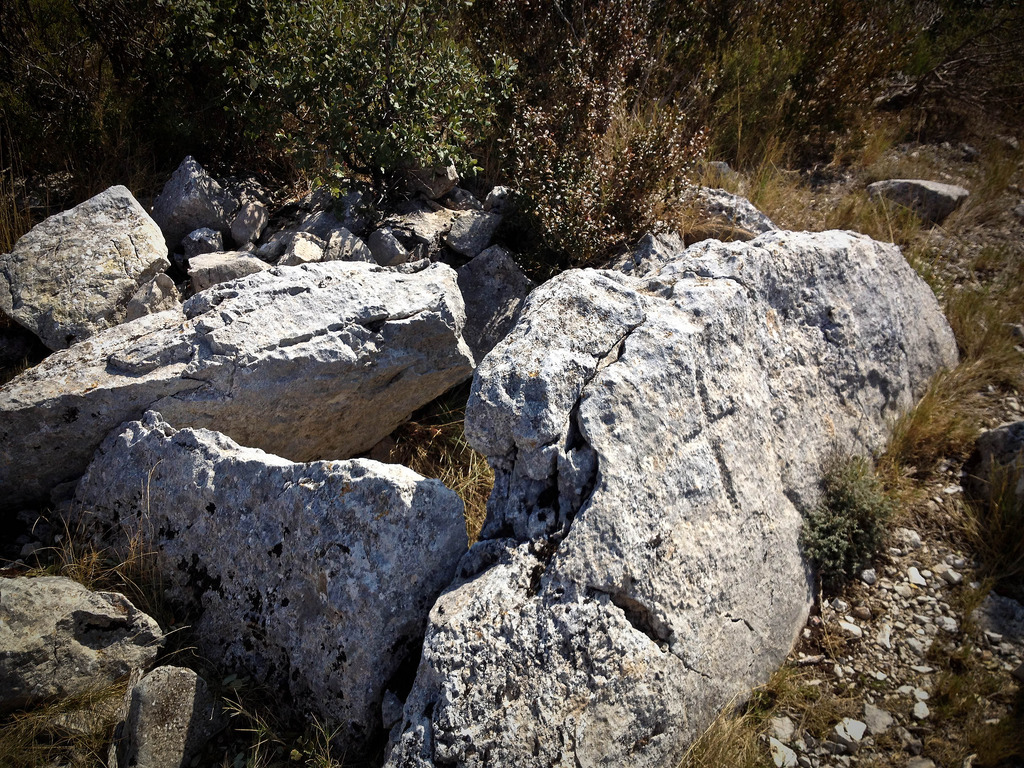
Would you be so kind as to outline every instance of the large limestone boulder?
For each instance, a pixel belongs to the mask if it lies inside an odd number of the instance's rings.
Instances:
[[[116,552],[127,548],[134,537],[152,552],[168,599],[188,614],[200,654],[226,670],[243,670],[275,689],[288,691],[289,699],[274,703],[279,712],[310,713],[343,727],[343,740],[354,747],[379,730],[382,699],[403,666],[414,662],[430,605],[450,581],[467,544],[462,503],[454,492],[405,468],[362,459],[298,464],[236,443],[218,433],[200,429],[175,430],[151,412],[106,440],[78,487],[74,504],[82,530]]]
[[[186,235],[200,228],[207,228],[221,232],[230,232],[235,213],[239,207],[239,202],[192,157],[187,156],[166,183],[153,205],[153,218],[164,234],[168,248],[172,250],[176,249]]]
[[[432,608],[420,669],[390,747],[388,766],[674,766],[692,740],[726,703],[764,681],[788,653],[812,603],[811,579],[797,546],[802,512],[816,503],[820,463],[835,445],[858,451],[881,444],[887,422],[910,405],[936,370],[956,363],[955,341],[930,290],[893,247],[854,234],[777,232],[745,244],[708,241],[686,251],[648,280],[592,270],[566,272],[533,291],[517,325],[478,367],[466,418],[466,436],[495,468],[495,485],[481,537],[460,564],[459,578]]]
[[[63,349],[123,321],[127,304],[139,287],[170,266],[160,229],[125,187],[114,186],[74,208],[47,218],[19,240],[10,254],[0,254],[0,310],[34,333],[52,350]]]
[[[46,500],[54,486],[78,479],[103,438],[114,428],[155,407],[177,426],[201,426],[221,431],[236,440],[297,461],[349,457],[374,445],[415,410],[472,374],[473,358],[461,335],[466,313],[453,270],[440,264],[406,276],[356,261],[270,269],[196,294],[179,309],[150,315],[100,334],[70,350],[57,353],[0,389],[0,511]]]
[[[93,592],[78,583],[62,577],[0,579],[0,714],[41,704],[48,700],[86,694],[108,687],[134,671],[149,669],[163,643],[163,635],[156,622],[138,609],[122,594],[103,592]]]

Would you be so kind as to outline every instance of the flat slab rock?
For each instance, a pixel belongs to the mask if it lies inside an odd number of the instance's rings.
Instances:
[[[926,222],[939,223],[949,216],[969,195],[969,191],[963,187],[925,180],[911,179],[891,179],[871,183],[867,188],[868,195],[872,198],[884,198],[911,209]]]
[[[415,410],[471,375],[474,360],[461,335],[466,314],[453,269],[439,264],[406,276],[363,263],[331,262],[321,264],[276,268],[217,286],[188,299],[182,310],[157,313],[107,331],[51,357],[0,388],[0,511],[45,501],[56,486],[78,480],[102,440],[113,429],[154,407],[176,425],[214,428],[240,442],[298,461],[350,457],[373,446]]]
[[[260,682],[290,695],[274,704],[278,713],[311,714],[342,727],[341,742],[356,748],[379,729],[382,697],[401,667],[417,650],[430,605],[450,580],[467,544],[462,501],[439,481],[425,479],[404,467],[363,460],[296,463],[238,444],[216,432],[200,429],[175,430],[151,411],[139,422],[131,422],[105,441],[76,491],[74,521],[93,542],[118,553],[128,549],[133,538],[153,553],[166,598],[189,616],[199,654],[226,671],[246,671]]]
[[[90,591],[80,584],[64,577],[18,578],[0,579],[0,713],[36,706],[52,699],[84,695],[109,687],[134,671],[145,671],[155,659],[164,641],[163,634],[155,621],[139,610],[122,594]]]
[[[773,233],[745,243],[702,242],[646,280],[592,270],[565,272],[533,291],[514,330],[479,364],[466,417],[466,436],[494,467],[496,476],[483,533],[459,565],[459,577],[431,611],[420,668],[390,745],[387,766],[672,766],[723,706],[765,680],[788,653],[812,601],[810,576],[797,548],[802,510],[817,502],[820,463],[835,443],[859,451],[881,444],[887,423],[923,391],[931,374],[956,362],[955,341],[930,290],[893,247],[850,233]]]
[[[10,254],[0,254],[0,310],[34,333],[52,350],[64,349],[124,320],[128,303],[139,287],[168,268],[167,250],[160,229],[125,187],[114,186],[71,209],[47,218],[20,239]]]

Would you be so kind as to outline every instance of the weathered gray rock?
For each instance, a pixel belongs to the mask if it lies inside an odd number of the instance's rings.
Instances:
[[[817,503],[820,461],[838,444],[859,451],[881,445],[889,421],[913,402],[936,370],[956,363],[956,344],[933,295],[895,248],[851,233],[777,233],[746,243],[702,243],[646,281],[611,272],[567,271],[533,291],[514,330],[480,363],[467,410],[466,436],[495,468],[495,484],[481,538],[460,563],[459,578],[432,608],[421,663],[387,762],[391,768],[451,764],[483,766],[675,765],[691,740],[727,702],[764,680],[788,653],[811,604],[811,580],[797,546],[802,512]]]
[[[459,182],[459,176],[453,163],[438,164],[430,168],[412,171],[410,173],[409,187],[411,191],[422,194],[429,199],[436,200],[450,192]]]
[[[296,233],[290,230],[275,233],[269,237],[266,241],[258,246],[255,251],[257,257],[267,262],[276,262],[284,253]]]
[[[415,201],[397,213],[387,217],[382,224],[391,232],[410,250],[422,246],[421,250],[428,254],[439,250],[446,235],[450,232],[456,213],[434,204],[430,205]]]
[[[277,268],[212,288],[189,299],[180,311],[161,312],[111,329],[67,351],[58,352],[0,389],[0,510],[45,500],[54,486],[80,477],[102,439],[114,428],[154,407],[177,425],[213,428],[239,441],[298,461],[351,456],[374,445],[412,412],[472,374],[472,355],[461,336],[466,314],[453,269],[437,264],[409,276],[354,261],[322,264]]]
[[[445,244],[459,254],[471,258],[476,256],[489,246],[502,219],[500,214],[473,210],[457,212],[452,222],[450,230],[444,237]]]
[[[116,768],[181,768],[188,765],[211,737],[224,727],[224,720],[217,704],[203,679],[190,669],[163,665],[155,669],[140,680],[129,693],[128,711],[116,749]]]
[[[376,263],[373,255],[365,243],[358,237],[348,230],[342,227],[332,232],[328,240],[325,260],[358,261]]]
[[[134,320],[146,315],[177,308],[181,303],[181,296],[173,280],[165,272],[157,275],[149,282],[141,287],[129,301],[126,308],[126,321]]]
[[[646,276],[673,260],[679,258],[686,247],[683,237],[678,232],[664,232],[660,233],[649,233],[643,236],[635,249],[613,259],[607,268],[616,269],[636,277]]]
[[[505,249],[495,246],[482,252],[458,270],[458,282],[466,307],[467,322],[463,335],[478,362],[512,329],[527,296],[535,285],[519,268]]]
[[[239,203],[189,155],[182,162],[165,185],[154,203],[152,216],[164,234],[168,248],[173,251],[187,234],[202,227],[224,232],[229,231]]]
[[[993,502],[1012,505],[1014,498],[1017,505],[1024,504],[1024,421],[1005,424],[983,433],[978,439],[974,450],[964,466],[964,487],[967,497],[983,505]]]
[[[874,199],[883,198],[911,209],[923,220],[933,223],[939,223],[951,214],[969,195],[969,191],[963,187],[924,180],[890,179],[869,184],[867,188],[868,196]]]
[[[299,232],[292,238],[279,262],[279,266],[296,266],[302,264],[315,263],[323,260],[325,254],[326,244],[321,238],[306,232]]]
[[[376,262],[381,266],[393,266],[405,263],[410,260],[411,254],[397,238],[391,228],[386,226],[378,229],[370,234],[367,245]]]
[[[234,280],[269,269],[271,266],[249,253],[232,251],[228,252],[202,254],[190,259],[188,272],[193,292],[197,293],[218,284]]]
[[[162,646],[163,636],[155,621],[140,611],[123,595],[106,592],[93,592],[78,583],[62,577],[0,579],[0,713],[37,705],[49,699],[81,695],[110,686],[135,669],[147,669]]]
[[[0,310],[34,333],[52,350],[64,349],[124,320],[126,304],[138,288],[170,265],[159,228],[125,187],[114,186],[74,208],[47,218],[19,240],[10,254],[0,254]]]
[[[986,597],[980,606],[972,612],[971,619],[984,631],[991,632],[1001,635],[1024,640],[1024,605],[1008,597],[990,593]]]
[[[706,214],[713,217],[721,217],[733,225],[748,231],[756,235],[771,231],[777,231],[778,227],[764,214],[757,209],[745,198],[720,189],[705,187],[700,187],[695,190],[697,201]]]
[[[460,187],[456,186],[447,194],[442,202],[446,208],[453,210],[484,210],[484,205],[470,192]]]
[[[232,238],[237,247],[241,247],[258,239],[268,221],[268,213],[265,206],[256,200],[242,204],[232,219],[230,230]]]
[[[488,194],[484,203],[484,210],[494,213],[502,213],[506,212],[511,196],[511,191],[509,187],[505,186],[495,186]]]
[[[219,252],[224,251],[224,239],[222,233],[208,227],[203,227],[190,232],[183,238],[181,245],[184,256],[184,264],[187,265],[191,259],[202,254]]]
[[[259,681],[289,692],[290,701],[274,702],[277,712],[311,713],[342,726],[348,746],[358,746],[379,728],[383,695],[402,664],[414,659],[430,605],[450,580],[467,543],[462,503],[454,492],[405,468],[362,459],[298,464],[237,444],[215,431],[172,428],[151,411],[105,441],[77,489],[75,503],[82,529],[119,553],[134,537],[153,554],[168,600],[189,610],[199,653],[225,670],[245,670]]]

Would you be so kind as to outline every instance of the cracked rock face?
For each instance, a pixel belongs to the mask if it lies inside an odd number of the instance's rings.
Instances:
[[[170,266],[162,234],[156,224],[124,186],[115,186],[71,209],[47,218],[19,240],[10,254],[0,254],[0,310],[34,333],[52,350],[64,349],[124,320],[128,302],[140,287]]]
[[[133,671],[149,669],[163,643],[163,634],[155,621],[137,609],[127,598],[117,593],[93,592],[78,583],[62,577],[0,579],[0,714],[41,704],[49,699],[83,695],[108,687]]]
[[[810,578],[797,546],[802,511],[817,500],[820,464],[834,444],[857,451],[880,445],[887,420],[909,406],[936,370],[956,363],[955,342],[934,297],[894,247],[852,234],[773,232],[746,243],[701,242],[644,281],[613,272],[567,271],[534,291],[513,331],[480,363],[467,413],[465,433],[496,469],[495,486],[481,538],[460,563],[459,577],[432,609],[420,667],[400,725],[393,731],[388,766],[671,766],[725,703],[765,680],[790,649],[811,604]]]
[[[289,699],[275,703],[278,713],[311,714],[342,727],[342,742],[356,748],[380,728],[381,703],[387,686],[396,685],[401,665],[416,651],[431,604],[450,580],[467,544],[462,501],[439,481],[425,479],[405,467],[361,460],[296,463],[240,445],[218,433],[202,429],[174,429],[151,411],[141,421],[129,423],[105,441],[75,492],[76,523],[97,544],[122,554],[134,539],[153,555],[168,600],[188,616],[200,655],[227,671],[243,670],[274,690],[288,691]]]
[[[472,374],[473,357],[461,336],[466,314],[453,269],[438,264],[411,275],[395,274],[364,263],[334,262],[272,269],[214,287],[189,299],[181,309],[149,315],[109,330],[50,358],[0,388],[0,485],[5,491],[0,511],[43,501],[57,485],[77,480],[108,432],[153,407],[178,427],[204,427],[223,432],[239,442],[297,461],[349,457],[373,446],[415,410]]]

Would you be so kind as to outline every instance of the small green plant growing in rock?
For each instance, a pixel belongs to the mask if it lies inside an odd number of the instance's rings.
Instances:
[[[828,459],[823,469],[821,501],[805,517],[800,542],[805,554],[814,565],[823,589],[833,590],[868,565],[882,544],[886,525],[893,512],[893,505],[875,474],[873,463],[867,457],[835,454]]]

